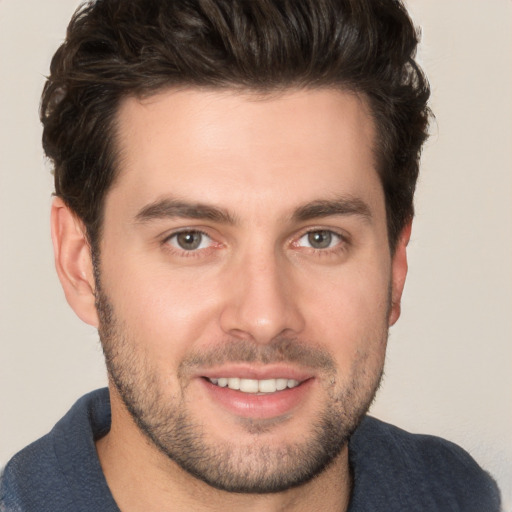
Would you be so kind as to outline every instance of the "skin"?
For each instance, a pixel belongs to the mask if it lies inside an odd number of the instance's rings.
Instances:
[[[373,162],[374,126],[362,97],[334,90],[293,91],[262,97],[249,92],[194,90],[167,91],[143,100],[128,98],[118,112],[120,175],[107,195],[100,257],[101,290],[115,311],[115,332],[110,338],[103,328],[102,341],[123,348],[118,365],[128,364],[127,353],[136,354],[132,380],[144,379],[155,402],[180,408],[190,421],[200,424],[205,447],[241,454],[235,467],[255,470],[263,465],[262,448],[278,454],[281,447],[308,442],[318,416],[333,406],[333,397],[344,397],[339,410],[356,422],[374,397],[384,363],[388,327],[397,321],[407,269],[406,248],[411,228],[407,225],[392,255],[388,245],[384,196]],[[345,444],[330,465],[315,478],[299,486],[271,494],[240,494],[217,489],[192,476],[158,449],[136,425],[111,377],[112,429],[96,446],[109,487],[123,512],[181,510],[346,510],[350,495],[348,448]],[[52,228],[57,270],[70,305],[82,320],[102,330],[95,302],[96,281],[83,226],[57,197],[52,209]],[[246,398],[219,400],[203,379],[229,372],[277,377],[280,372],[291,372],[308,381],[300,396],[276,407],[274,403],[255,404]],[[325,354],[333,366],[328,370],[308,360],[276,359],[278,342],[296,342],[317,354]],[[217,362],[183,365],[195,356],[208,356],[238,344],[242,351],[252,349],[259,357],[233,365],[234,352]],[[205,234],[198,249],[183,250],[176,235],[179,230],[200,231]],[[313,247],[308,233],[332,233],[328,247]],[[201,202],[218,213],[194,219],[190,212]],[[304,208],[322,202],[323,209]],[[345,391],[354,388],[349,400]]]

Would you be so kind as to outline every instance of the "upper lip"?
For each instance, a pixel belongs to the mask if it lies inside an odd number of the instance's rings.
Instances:
[[[244,363],[234,363],[208,368],[197,372],[197,377],[205,377],[209,379],[220,378],[224,377],[231,378],[236,378],[260,380],[284,378],[296,380],[300,382],[307,380],[313,377],[313,372],[303,368],[282,364],[257,365]]]

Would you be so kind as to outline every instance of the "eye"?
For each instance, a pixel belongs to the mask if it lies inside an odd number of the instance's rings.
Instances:
[[[307,247],[315,249],[328,249],[334,247],[339,244],[343,240],[341,236],[332,231],[328,230],[314,230],[316,231],[311,231],[303,235],[299,240],[297,245],[304,247]]]
[[[186,251],[193,251],[208,248],[212,243],[211,238],[203,232],[195,230],[190,230],[188,231],[182,231],[174,234],[167,239],[167,242],[174,247]]]

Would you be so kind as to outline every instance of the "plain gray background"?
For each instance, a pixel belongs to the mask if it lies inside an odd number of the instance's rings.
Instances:
[[[402,318],[392,330],[385,381],[371,413],[412,431],[438,434],[462,445],[499,480],[508,510],[512,507],[512,40],[512,2],[508,0],[409,0],[407,4],[424,34],[419,58],[432,83],[432,107],[438,117],[425,151],[417,197],[417,213],[409,254],[410,271],[405,293]],[[41,131],[37,113],[39,97],[52,54],[64,37],[65,27],[78,2],[74,0],[0,0],[0,429],[0,467],[20,448],[47,432],[81,394],[107,383],[97,333],[77,319],[66,303],[54,271],[49,229],[52,180],[40,148]]]

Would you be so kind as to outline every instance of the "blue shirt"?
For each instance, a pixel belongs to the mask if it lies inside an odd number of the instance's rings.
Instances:
[[[353,486],[349,512],[413,512],[417,511],[462,512],[500,512],[500,498],[498,489],[492,478],[462,449],[454,444],[436,437],[412,434],[367,416],[351,438],[349,445],[349,456],[353,479]],[[109,394],[106,388],[83,396],[48,434],[14,456],[5,468],[0,485],[0,512],[120,512],[110,491],[101,469],[94,442],[109,432],[111,420]]]

